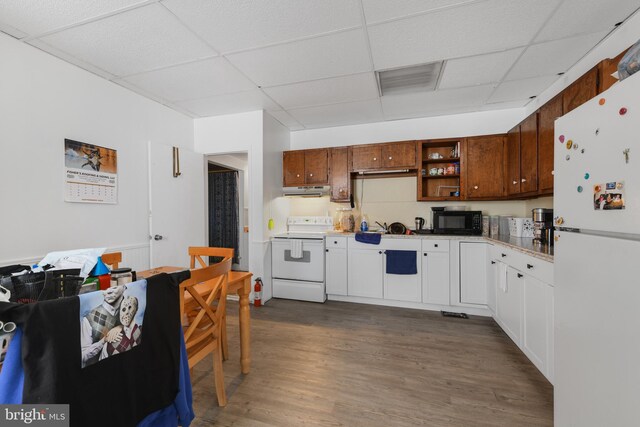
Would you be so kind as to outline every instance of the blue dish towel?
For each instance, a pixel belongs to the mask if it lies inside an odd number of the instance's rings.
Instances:
[[[416,251],[394,250],[385,250],[386,258],[386,274],[407,275],[413,275],[417,274],[417,263],[416,259],[417,255]]]
[[[379,233],[356,233],[355,236],[355,240],[362,243],[368,244],[379,245],[381,241],[382,235]]]

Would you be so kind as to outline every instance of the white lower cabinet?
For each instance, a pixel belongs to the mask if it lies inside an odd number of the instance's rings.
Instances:
[[[553,342],[553,287],[529,275],[525,275],[524,280],[524,298],[523,300],[524,314],[523,344],[522,348],[524,352],[539,370],[549,378],[549,369],[552,364]]]
[[[507,334],[519,347],[522,347],[523,311],[524,281],[524,275],[511,267],[507,267],[505,277],[500,277],[498,282],[496,319]]]
[[[450,265],[449,252],[422,252],[422,302],[431,304],[450,305]]]
[[[386,273],[386,254],[384,257],[383,263],[385,264],[384,283],[384,298],[391,300],[401,301],[420,302],[422,298],[421,279],[420,272],[421,268],[419,256],[420,252],[415,250],[417,274],[403,275],[390,274]]]
[[[326,250],[325,276],[326,280],[326,293],[332,295],[341,295],[345,296],[348,294],[347,253],[347,248],[341,248],[327,247]]]
[[[348,295],[351,296],[377,298],[383,298],[383,251],[380,249],[370,249],[350,248],[348,258]]]
[[[496,312],[497,294],[497,280],[498,282],[500,264],[502,264],[497,261],[492,259],[489,263],[487,273],[487,306],[493,315],[495,316]]]
[[[487,276],[488,244],[483,242],[460,242],[460,302],[467,304],[487,305]]]

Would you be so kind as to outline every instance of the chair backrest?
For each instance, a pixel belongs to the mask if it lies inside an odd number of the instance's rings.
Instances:
[[[202,257],[221,257],[225,259],[229,258],[233,258],[234,254],[234,248],[204,247],[189,247],[190,264],[190,268],[194,269],[195,267],[196,259],[201,268],[208,266]]]
[[[184,333],[185,342],[187,346],[187,351],[191,346],[190,339],[193,335],[197,343],[205,339],[203,331],[210,330],[213,338],[219,338],[220,331],[220,327],[226,307],[226,301],[228,286],[228,274],[231,269],[232,258],[228,258],[220,262],[210,266],[191,271],[191,278],[180,283],[180,302],[181,318],[185,316],[184,301],[184,291],[188,292],[192,297],[198,308],[198,312],[194,319],[190,323]],[[200,284],[206,284],[207,288],[211,290],[205,298],[200,294],[195,287]],[[211,308],[214,301],[218,302],[215,311]],[[206,315],[208,321],[202,322]],[[197,337],[194,335],[198,331]]]
[[[120,252],[114,252],[112,253],[105,253],[102,255],[102,259],[103,263],[107,265],[112,269],[117,269],[119,265],[120,262],[122,262],[122,253]]]

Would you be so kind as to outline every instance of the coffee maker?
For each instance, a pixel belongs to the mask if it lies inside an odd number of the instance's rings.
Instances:
[[[546,244],[553,245],[553,235],[554,231],[553,220],[553,209],[537,208],[532,210],[532,217],[534,224],[534,236],[533,243]]]

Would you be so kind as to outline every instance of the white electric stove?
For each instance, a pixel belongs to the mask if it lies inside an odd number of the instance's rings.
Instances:
[[[281,298],[317,302],[322,302],[326,301],[325,284],[325,246],[324,237],[327,231],[333,230],[333,219],[329,217],[310,217],[288,217],[287,222],[287,232],[274,236],[272,240],[272,272],[273,294],[274,298]]]

